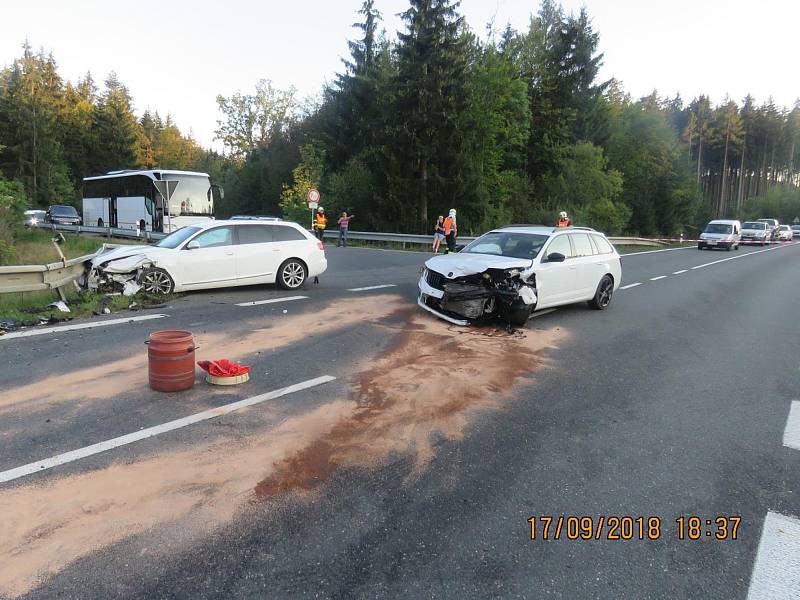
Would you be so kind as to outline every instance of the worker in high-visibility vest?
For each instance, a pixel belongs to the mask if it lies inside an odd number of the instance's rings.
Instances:
[[[320,241],[323,241],[324,233],[327,226],[327,220],[324,209],[323,207],[319,207],[316,214],[314,224],[314,228],[315,234]]]
[[[446,246],[445,253],[455,252],[456,246],[457,227],[456,216],[456,209],[449,209],[448,217],[444,219],[443,227],[444,231]]]
[[[566,227],[571,227],[571,221],[568,217],[567,213],[564,211],[560,211],[559,219],[557,223],[557,227],[561,228]]]

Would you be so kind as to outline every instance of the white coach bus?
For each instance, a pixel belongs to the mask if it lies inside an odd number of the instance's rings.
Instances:
[[[83,225],[169,233],[187,225],[208,220],[214,218],[214,187],[221,199],[223,192],[221,187],[212,184],[208,175],[204,173],[172,170],[127,170],[110,172],[104,175],[83,178]],[[155,185],[155,181],[175,181],[175,187],[167,205]]]

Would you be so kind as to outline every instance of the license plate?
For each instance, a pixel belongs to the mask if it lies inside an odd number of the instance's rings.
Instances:
[[[716,241],[712,241],[711,240],[707,241],[707,244],[710,245],[716,245],[717,243]]]

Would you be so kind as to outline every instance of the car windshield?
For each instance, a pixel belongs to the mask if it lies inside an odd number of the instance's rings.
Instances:
[[[704,231],[705,233],[720,234],[730,234],[732,230],[732,225],[729,224],[709,223]]]
[[[789,226],[785,225],[781,225],[783,226],[780,226],[780,230],[784,231],[788,231],[791,230]]]
[[[743,229],[752,229],[756,230],[761,229],[761,230],[766,229],[766,224],[762,222],[747,222],[743,224]]]
[[[549,237],[545,235],[501,231],[487,233],[467,245],[461,252],[465,253],[488,254],[521,259],[532,259],[536,257]]]
[[[202,229],[199,227],[184,227],[170,234],[159,242],[156,246],[163,248],[175,249],[187,239]]]
[[[70,206],[52,206],[51,209],[51,214],[62,216],[71,216],[69,217],[77,216],[77,212],[75,208]]]

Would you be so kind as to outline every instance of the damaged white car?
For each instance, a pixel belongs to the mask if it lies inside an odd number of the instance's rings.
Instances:
[[[489,232],[478,238],[457,253],[433,257],[427,261],[419,282],[419,306],[441,318],[457,325],[467,325],[483,319],[499,318],[514,326],[522,326],[534,311],[587,300],[591,307],[600,310],[607,308],[622,279],[620,256],[603,234],[588,228],[556,228],[540,226],[509,226]]]
[[[140,289],[153,294],[164,294],[189,290],[269,283],[276,283],[283,288],[291,290],[300,288],[309,277],[315,277],[326,271],[327,263],[322,243],[297,224],[288,222],[210,221],[206,223],[184,227],[170,234],[154,246],[122,246],[96,255],[89,266],[86,281],[87,287],[106,293],[121,292],[126,295],[133,295]]]

